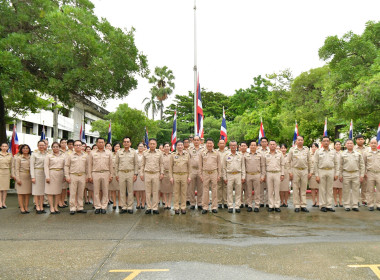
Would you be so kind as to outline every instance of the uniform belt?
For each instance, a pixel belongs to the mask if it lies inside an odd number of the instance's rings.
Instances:
[[[192,169],[199,169],[199,167],[197,165],[196,167],[192,167]]]
[[[319,168],[322,170],[332,170],[332,168]]]
[[[44,170],[44,168],[33,168],[36,170]]]
[[[119,172],[129,173],[130,172],[135,171],[132,169],[128,169],[126,170],[119,170]]]
[[[173,172],[173,174],[178,175],[186,175],[189,173],[185,172]]]
[[[359,172],[359,170],[353,171],[351,171],[343,170],[343,172],[351,173],[355,173]]]
[[[26,173],[30,173],[30,170],[20,170],[20,172]]]
[[[168,173],[170,171],[168,170],[164,170],[165,173]]]
[[[252,175],[257,175],[261,173],[259,172],[247,172],[247,174]]]
[[[97,173],[101,173],[110,172],[107,170],[102,170],[100,171],[91,171]]]
[[[60,171],[64,169],[60,168],[62,169],[57,168],[52,168],[49,170]]]
[[[69,174],[80,176],[84,175],[84,173],[71,173]]]
[[[216,169],[214,170],[204,170],[205,173],[212,174],[216,171]]]
[[[156,174],[159,172],[157,171],[145,171],[145,173],[152,174]]]
[[[305,170],[307,168],[299,168],[295,167],[295,169],[300,170]]]
[[[275,173],[279,173],[281,171],[268,171],[266,172]]]
[[[380,173],[380,170],[376,171],[377,170],[368,170],[368,172],[379,173]]]
[[[229,174],[235,175],[240,173],[242,172],[226,172]]]

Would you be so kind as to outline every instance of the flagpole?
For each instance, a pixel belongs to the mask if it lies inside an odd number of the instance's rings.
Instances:
[[[193,69],[194,73],[194,135],[197,135],[197,46],[196,27],[196,0],[194,0],[194,65]]]

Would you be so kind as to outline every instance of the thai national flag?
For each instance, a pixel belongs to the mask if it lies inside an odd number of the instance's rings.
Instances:
[[[148,131],[146,127],[145,128],[145,133],[144,140],[147,147],[148,148],[149,148],[149,144]]]
[[[44,125],[43,124],[43,128],[42,129],[40,141],[43,140],[45,140],[46,137]]]
[[[220,139],[226,140],[225,141],[226,144],[227,142],[227,130],[226,121],[224,107],[223,109],[223,117],[221,127],[220,135]]]
[[[353,137],[353,120],[351,120],[350,124],[349,135],[349,139],[351,139],[352,141]]]
[[[377,140],[378,144],[377,148],[380,149],[380,122],[379,124],[377,134]]]
[[[328,136],[327,129],[327,119],[326,117],[325,122],[323,136]]]
[[[197,90],[197,95],[196,110],[197,114],[196,115],[196,120],[197,128],[196,135],[200,136],[202,138],[204,137],[203,124],[203,119],[204,119],[202,103],[201,96],[201,90],[199,82],[199,77],[198,75]]]
[[[86,143],[85,131],[84,126],[83,127],[81,123],[80,134],[80,140],[85,143]]]
[[[12,154],[13,156],[18,153],[19,149],[19,143],[16,128],[16,123],[13,128],[13,131],[10,145],[9,150]]]
[[[174,118],[172,131],[171,142],[171,151],[174,151],[175,150],[175,146],[177,139],[176,135],[177,133],[177,127],[176,122],[177,118],[176,111],[174,113]]]
[[[293,139],[293,146],[294,148],[298,135],[299,137],[298,126],[297,121],[295,124],[295,129]]]
[[[261,118],[260,130],[259,131],[259,137],[258,142],[260,145],[261,141],[261,138],[264,137],[265,137],[265,133],[263,123]]]
[[[111,120],[109,124],[108,135],[107,142],[110,143],[112,143],[112,139],[111,126]]]

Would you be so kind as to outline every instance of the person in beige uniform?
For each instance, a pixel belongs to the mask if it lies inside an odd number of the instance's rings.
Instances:
[[[157,144],[157,140],[152,137],[149,141],[149,150],[143,153],[143,157],[142,164],[140,172],[141,180],[145,182],[146,194],[147,209],[144,214],[151,214],[153,209],[153,214],[159,214],[158,207],[158,202],[159,198],[158,195],[160,180],[162,180],[164,173],[163,158],[162,153],[156,150]]]
[[[314,157],[314,173],[316,178],[316,182],[319,184],[319,201],[320,211],[325,212],[329,211],[334,212],[336,211],[332,208],[333,204],[333,181],[337,180],[338,176],[339,168],[338,158],[335,150],[329,148],[330,142],[329,137],[325,136],[322,139],[322,148],[316,151]]]
[[[173,192],[173,185],[170,181],[171,178],[169,173],[170,159],[171,161],[170,145],[167,141],[164,144],[163,158],[164,172],[164,176],[162,180],[160,182],[160,192],[162,193],[163,199],[164,209],[171,209],[172,198]],[[184,203],[186,206],[186,201]]]
[[[310,161],[311,167],[310,171],[312,175],[310,179],[309,180],[309,187],[311,191],[312,199],[312,203],[313,203],[312,207],[319,207],[319,197],[318,193],[319,185],[316,181],[315,179],[314,166],[314,162],[315,158],[314,157],[315,153],[319,147],[320,146],[316,143],[313,143],[311,147]]]
[[[32,183],[32,195],[34,196],[34,200],[36,205],[36,214],[42,214],[47,212],[43,208],[44,197],[45,191],[45,182],[44,161],[47,154],[45,148],[45,143],[42,139],[38,143],[38,151],[34,152],[31,157],[30,164],[30,171]]]
[[[56,142],[52,142],[52,153],[47,155],[46,156],[44,162],[45,182],[45,192],[48,196],[48,199],[50,207],[50,214],[59,214],[58,207],[61,197],[62,189],[62,185],[65,181],[64,177],[64,173],[65,155],[60,152],[60,145]]]
[[[280,182],[280,207],[288,207],[288,202],[290,187],[290,178],[289,176],[291,172],[290,171],[290,164],[288,160],[289,159],[287,151],[287,147],[286,144],[281,144],[280,147],[280,151],[283,155],[285,163],[284,168],[284,180]]]
[[[310,212],[307,208],[306,193],[308,181],[312,176],[311,172],[311,168],[310,153],[308,148],[303,146],[304,142],[303,136],[299,135],[296,141],[296,147],[292,148],[289,153],[288,159],[290,166],[290,172],[289,176],[293,186],[293,203],[295,208],[295,212],[299,212],[301,208],[301,212]]]
[[[260,207],[264,207],[266,204],[267,208],[269,206],[268,201],[268,194],[267,183],[268,182],[264,181],[261,183],[260,198]],[[269,153],[268,140],[266,137],[262,137],[260,143],[261,146],[256,150],[261,153],[265,156],[266,153]]]
[[[90,183],[88,179],[87,181],[85,191],[85,204],[93,204],[94,200],[93,193],[93,183]],[[92,150],[90,146],[87,146],[85,150],[85,151],[88,157],[91,152]],[[88,175],[87,176],[88,178]]]
[[[13,158],[12,160],[12,154],[7,152],[9,148],[9,147],[7,143],[2,143],[1,145],[0,160],[0,209],[5,209],[7,208],[6,203],[7,192],[10,188],[10,181]]]
[[[354,211],[359,211],[358,207],[360,182],[363,182],[364,178],[365,170],[364,161],[362,156],[360,153],[353,150],[354,146],[353,140],[350,139],[346,141],[346,146],[347,150],[343,151],[340,156],[339,174],[340,180],[343,184],[343,200],[344,206],[346,211],[350,211],[350,207]]]
[[[343,183],[339,180],[337,180],[333,182],[333,193],[334,203],[335,207],[343,207],[342,199],[343,191]],[[340,141],[336,141],[334,144],[334,148],[337,154],[338,159],[340,158],[341,152],[341,143]],[[339,200],[339,205],[338,203]]]
[[[225,210],[226,209],[228,208],[227,201],[227,185],[224,180],[219,180],[218,183],[217,197],[218,201],[218,207],[220,210],[224,206]],[[230,152],[229,151],[227,147],[226,149],[226,144],[224,139],[220,139],[218,143],[218,147],[217,151],[219,154],[221,162],[220,163],[222,167],[222,162],[225,155]]]
[[[249,152],[245,153],[243,159],[245,167],[245,174],[243,174],[242,178],[247,184],[247,188],[246,192],[247,196],[248,207],[247,211],[251,213],[253,205],[252,198],[252,189],[254,189],[254,202],[255,200],[254,212],[259,212],[260,202],[261,183],[265,180],[266,173],[266,169],[265,156],[261,153],[257,151],[257,144],[255,140],[250,142]]]
[[[28,145],[25,144],[20,146],[19,155],[16,160],[15,174],[16,180],[16,186],[18,197],[18,201],[21,213],[26,214],[30,213],[28,209],[30,195],[32,192],[32,185],[30,173],[30,160],[31,150]]]
[[[184,151],[184,146],[182,141],[177,141],[176,146],[176,151],[170,155],[169,174],[171,184],[174,184],[174,206],[175,214],[179,214],[180,207],[182,214],[186,214],[186,203],[187,187],[191,180],[190,175],[190,157],[188,152]]]
[[[124,149],[122,149],[116,154],[115,165],[116,179],[119,183],[120,193],[120,204],[122,208],[121,213],[126,213],[133,214],[133,204],[134,200],[133,189],[133,183],[137,180],[138,172],[138,157],[136,152],[131,146],[131,138],[127,136],[123,138],[123,145]],[[129,195],[126,202],[126,197],[127,193]]]
[[[280,182],[284,180],[284,169],[285,161],[283,156],[281,152],[276,150],[277,143],[272,139],[269,143],[269,153],[265,153],[266,171],[266,179],[268,191],[268,197],[269,205],[268,212],[276,211],[277,212],[281,212],[280,205],[280,198],[279,194],[280,186]]]
[[[244,206],[248,207],[248,202],[247,187],[247,183],[246,181],[242,181],[241,194],[241,203],[240,208],[244,208]],[[238,147],[238,153],[242,155],[244,159],[244,156],[247,152],[248,147],[246,142],[245,141],[241,141]]]
[[[83,206],[83,198],[85,186],[88,179],[88,175],[87,171],[88,167],[88,158],[87,154],[82,152],[82,144],[80,140],[76,140],[74,143],[74,152],[66,156],[65,163],[65,169],[64,169],[66,181],[69,183],[70,196],[69,200],[70,210],[70,215],[74,215],[76,213],[87,213]]]
[[[145,193],[145,187],[144,183],[138,175],[137,178],[135,182],[134,181],[133,191],[135,192],[136,198],[136,209],[144,209],[145,207],[145,202],[146,198]],[[144,143],[140,142],[138,145],[138,149],[136,153],[138,161],[137,162],[138,166],[138,170],[140,170],[141,169],[142,161],[144,150]]]
[[[203,183],[202,209],[202,214],[205,214],[209,211],[207,211],[209,203],[209,188],[211,184],[212,199],[212,203],[211,208],[212,213],[217,213],[218,202],[217,199],[217,182],[220,181],[221,173],[221,165],[220,154],[214,150],[214,142],[212,138],[208,138],[206,142],[206,149],[201,152],[199,157],[200,161],[201,179]]]
[[[60,208],[64,208],[68,207],[67,203],[67,189],[69,188],[69,184],[65,181],[62,185],[62,191],[60,199],[58,206]],[[66,158],[66,155],[70,154],[72,151],[68,149],[67,144],[68,146],[68,141],[65,139],[61,139],[59,144],[60,146],[60,153],[64,155]]]
[[[112,208],[115,210],[117,207],[117,199],[119,200],[118,205],[121,206],[120,192],[120,188],[119,183],[116,179],[116,162],[115,164],[117,153],[120,151],[121,147],[120,143],[117,142],[112,145],[110,150],[112,153],[113,168],[112,173],[113,180],[110,182],[109,187],[109,197],[110,201],[109,204],[113,204]],[[106,145],[107,149],[108,145]]]
[[[240,213],[241,200],[241,196],[242,178],[245,177],[245,167],[243,158],[244,156],[237,152],[237,141],[230,141],[229,145],[230,151],[224,157],[222,161],[223,178],[224,182],[227,186],[227,196],[228,212],[233,213],[234,204],[233,192],[235,188],[235,213]]]
[[[365,177],[367,180],[367,195],[368,211],[374,211],[374,207],[376,204],[376,209],[380,211],[380,150],[376,149],[378,145],[376,137],[370,140],[370,149],[364,153],[363,157],[365,165]],[[376,187],[376,194],[375,191],[375,185]]]
[[[112,154],[109,150],[105,150],[105,142],[104,138],[98,138],[96,142],[98,149],[94,149],[89,156],[88,163],[88,173],[89,181],[93,182],[94,188],[94,200],[95,214],[106,214],[106,209],[108,205],[109,198],[108,197],[108,190],[109,184],[113,178],[111,173],[113,169]],[[102,198],[100,201],[100,191],[102,191]]]
[[[191,172],[190,175],[191,181],[188,187],[187,197],[190,202],[190,209],[194,211],[196,204],[198,210],[203,210],[202,204],[203,186],[201,179],[200,158],[199,156],[203,149],[200,146],[200,136],[194,136],[193,143],[194,147],[189,149]],[[195,189],[197,192],[197,198],[195,198]]]
[[[363,135],[358,135],[355,137],[356,143],[357,144],[354,148],[354,150],[358,152],[363,156],[365,151],[368,150],[365,146],[365,139]],[[367,206],[366,196],[367,188],[367,182],[365,178],[364,179],[361,183],[360,181],[361,195],[361,197],[362,205]]]

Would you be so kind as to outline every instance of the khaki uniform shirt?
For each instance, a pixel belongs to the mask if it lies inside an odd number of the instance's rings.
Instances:
[[[66,156],[65,163],[65,175],[66,179],[70,179],[70,174],[75,174],[80,176],[85,175],[87,179],[88,175],[88,155],[84,153],[76,154],[78,153],[74,152],[69,155]]]
[[[241,178],[246,179],[246,174],[248,173],[252,175],[255,174],[261,174],[261,179],[264,179],[266,175],[266,165],[265,156],[261,153],[256,151],[255,153],[250,152],[246,152],[243,159],[245,167],[245,173],[243,177]]]
[[[198,151],[195,147],[190,149],[189,148],[190,163],[191,169],[191,173],[193,174],[197,174],[200,172],[199,163],[199,156],[203,149],[201,148],[198,149]]]
[[[133,170],[134,174],[138,176],[138,168],[139,168],[137,152],[134,149],[130,148],[127,152],[125,149],[120,149],[118,153],[116,155],[115,164],[115,168],[116,176],[119,176],[119,172],[122,171],[128,171]]]
[[[365,152],[363,158],[365,165],[365,173],[366,175],[368,171],[380,172],[380,150],[372,151],[373,150],[369,150]],[[379,187],[379,192],[380,190],[380,185]]]
[[[106,171],[110,172],[110,176],[111,176],[113,168],[112,156],[112,152],[108,150],[104,150],[100,151],[99,149],[95,151],[93,151],[89,154],[88,165],[88,178],[92,178],[92,172],[97,172]]]
[[[309,149],[306,147],[301,148],[303,149],[298,149],[298,147],[293,147],[295,148],[291,148],[288,154],[287,160],[289,163],[289,172],[293,172],[292,168],[293,169],[297,169],[302,170],[308,169],[308,173],[311,173],[311,162]]]
[[[173,178],[173,173],[185,173],[189,176],[191,170],[190,161],[190,154],[184,151],[180,155],[179,152],[172,153],[170,156],[169,174],[170,178]]]
[[[30,156],[27,158],[23,156],[25,155],[21,155],[16,158],[15,174],[16,178],[20,179],[20,172],[25,172],[30,173]]]
[[[284,173],[284,169],[285,161],[283,156],[281,152],[277,151],[276,150],[274,154],[270,153],[265,153],[266,172],[280,172],[280,173],[283,177]]]
[[[363,178],[365,171],[364,161],[362,155],[358,152],[354,151],[350,152],[347,149],[340,154],[340,170],[339,174],[341,178],[342,177],[344,171],[353,173],[355,172],[359,172],[359,176]]]
[[[10,153],[6,153],[4,156],[0,151],[0,169],[7,169],[11,170],[12,168],[12,154]]]
[[[219,153],[213,149],[211,151],[205,150],[202,151],[199,156],[200,164],[200,170],[203,171],[217,171],[217,176],[220,177],[221,175],[221,166],[220,153]]]
[[[30,169],[31,177],[33,180],[35,177],[35,169],[44,169],[44,162],[46,155],[47,157],[47,153],[45,150],[43,154],[39,150],[35,152],[31,155],[30,165]]]
[[[143,158],[140,172],[140,176],[143,176],[145,171],[150,172],[159,172],[160,174],[164,174],[163,156],[162,152],[156,151],[158,150],[151,152],[149,149],[143,153]]]
[[[244,159],[243,161],[244,156],[236,152],[234,155],[231,151],[224,156],[222,163],[223,173],[223,179],[227,181],[227,174],[230,173],[240,173],[245,176],[245,170]]]
[[[314,173],[316,177],[319,177],[319,169],[333,169],[334,171],[334,176],[338,176],[339,166],[339,164],[338,157],[335,150],[329,148],[326,150],[322,148],[316,151],[314,157]]]
[[[60,152],[58,156],[53,153],[51,154],[47,154],[45,158],[44,164],[44,168],[45,174],[46,179],[50,179],[50,170],[53,169],[61,169],[63,170],[65,163],[65,154],[61,153]]]
[[[163,162],[164,172],[166,176],[169,176],[170,161],[171,157],[171,153],[169,152],[168,154],[164,153],[163,154]]]
[[[363,147],[361,148],[357,145],[354,146],[354,151],[357,151],[358,152],[363,156],[365,152],[369,150],[370,148],[367,147],[363,145]]]
[[[17,159],[20,155],[18,153],[14,155],[12,163],[11,174],[12,177],[16,177],[16,165]]]

